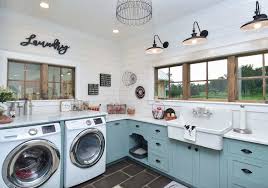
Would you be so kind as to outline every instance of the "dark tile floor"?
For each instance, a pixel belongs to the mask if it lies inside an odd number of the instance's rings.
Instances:
[[[159,174],[138,164],[131,160],[126,159],[115,164],[108,167],[105,173],[89,181],[75,187],[73,188],[130,188],[162,188],[171,182],[170,179]]]

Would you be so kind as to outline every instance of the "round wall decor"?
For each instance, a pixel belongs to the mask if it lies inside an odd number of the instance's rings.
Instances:
[[[145,94],[145,90],[144,87],[140,86],[138,86],[135,91],[136,96],[139,100],[140,99],[144,98]]]

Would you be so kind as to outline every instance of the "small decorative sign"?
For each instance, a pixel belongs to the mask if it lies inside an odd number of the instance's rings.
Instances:
[[[100,74],[100,86],[103,87],[111,87],[111,74]]]
[[[34,34],[32,34],[28,37],[24,39],[26,39],[26,41],[20,43],[21,46],[26,46],[30,45],[37,46],[42,46],[44,48],[48,47],[53,48],[61,55],[65,54],[70,47],[71,46],[63,45],[61,44],[59,40],[60,39],[55,39],[54,42],[52,42],[40,41],[35,38],[38,37]]]
[[[99,93],[99,85],[97,84],[88,84],[88,95],[98,95]]]

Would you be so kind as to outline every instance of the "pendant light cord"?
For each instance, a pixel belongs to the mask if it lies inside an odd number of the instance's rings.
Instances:
[[[260,8],[259,3],[260,2],[256,1],[256,9],[255,13],[256,15],[260,15]]]
[[[195,31],[195,26],[196,24],[198,28],[200,33],[201,33],[201,30],[197,21],[196,20],[193,24],[193,33],[197,33]]]
[[[156,36],[162,45],[163,45],[163,44],[159,36],[158,35],[154,35],[154,44],[156,44]]]

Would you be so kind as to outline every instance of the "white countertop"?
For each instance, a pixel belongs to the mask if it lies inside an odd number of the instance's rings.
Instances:
[[[23,116],[15,118],[13,122],[9,124],[0,124],[0,129],[14,128],[15,127],[25,126],[37,124],[43,124],[68,120],[75,119],[85,118],[99,116],[106,116],[107,123],[108,122],[110,122],[120,120],[134,120],[149,123],[165,126],[169,126],[168,125],[167,121],[163,120],[157,120],[150,116],[136,115],[132,116],[128,115],[107,115],[107,113],[103,112],[86,111],[82,111],[80,112],[62,112],[50,114],[35,115],[31,116]],[[231,130],[223,135],[225,136],[223,137],[233,139],[250,142],[260,144],[268,145],[268,138],[267,134],[268,130],[268,125],[267,128],[263,129],[259,128],[254,129],[252,134],[247,135],[241,134],[236,133]]]
[[[227,138],[243,141],[255,143],[259,144],[268,145],[268,128],[262,129],[259,128],[252,131],[252,134],[241,134],[237,133],[232,130],[225,134],[224,137]]]
[[[165,126],[167,126],[167,121],[165,120],[159,120],[155,119],[151,116],[135,115],[131,115],[121,114],[123,115],[117,114],[119,115],[115,114],[108,114],[106,117],[106,121],[109,122],[121,120],[127,120],[125,119],[139,121],[149,123]]]
[[[25,126],[37,124],[44,124],[53,122],[57,122],[65,120],[77,119],[91,117],[100,116],[104,116],[108,114],[103,112],[87,111],[73,111],[71,112],[62,112],[50,114],[44,114],[36,115],[24,116],[16,117],[13,121],[12,123],[6,124],[0,124],[0,129],[14,128],[15,127]]]

